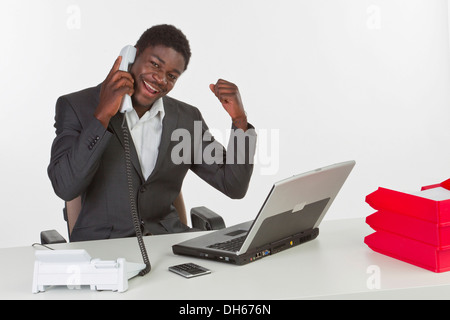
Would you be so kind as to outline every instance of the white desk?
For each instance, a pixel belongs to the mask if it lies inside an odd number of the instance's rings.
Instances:
[[[323,222],[320,228],[320,234],[318,238],[310,242],[244,266],[235,266],[229,264],[174,255],[170,249],[173,244],[197,235],[193,233],[146,237],[145,240],[152,265],[152,272],[144,277],[133,278],[129,282],[129,290],[124,293],[91,291],[87,286],[77,290],[70,290],[65,287],[53,287],[43,293],[31,294],[35,247],[24,247],[0,249],[0,299],[194,299],[334,299],[450,299],[450,273],[435,273],[385,256],[374,252],[363,243],[364,237],[373,231],[360,219],[348,219]],[[131,262],[142,262],[136,238],[122,239],[54,245],[55,249],[72,248],[85,248],[93,258],[112,259],[122,257]],[[168,266],[192,261],[211,269],[213,274],[190,279],[185,279],[168,271]],[[380,289],[374,287],[370,279],[374,277],[372,266],[379,268]]]

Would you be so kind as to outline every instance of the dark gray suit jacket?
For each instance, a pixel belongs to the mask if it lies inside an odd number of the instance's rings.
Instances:
[[[60,97],[57,102],[55,119],[56,137],[52,146],[50,163],[48,167],[48,174],[56,194],[65,201],[69,201],[81,195],[82,201],[82,208],[69,240],[76,241],[135,236],[131,215],[125,160],[123,134],[122,130],[123,114],[119,113],[111,119],[109,126],[106,130],[93,115],[98,104],[101,85]],[[212,146],[217,149],[218,142],[195,139],[195,121],[202,121],[202,134],[208,129],[198,109],[169,97],[164,97],[165,116],[163,120],[163,129],[157,162],[154,171],[146,181],[142,175],[138,157],[130,136],[131,157],[133,166],[132,177],[136,200],[144,234],[159,234],[188,231],[188,227],[181,223],[177,212],[172,204],[180,192],[187,170],[191,170],[212,186],[232,198],[242,198],[246,193],[253,168],[253,158],[255,141],[248,142],[245,152],[247,158],[244,164],[239,163],[238,152],[234,152],[234,158],[232,162],[222,146],[224,163],[216,163],[208,164],[195,158],[195,152]],[[171,158],[173,148],[179,153],[180,141],[171,137],[175,129],[183,129],[181,133],[189,133],[191,152],[182,155],[191,160],[176,164]]]

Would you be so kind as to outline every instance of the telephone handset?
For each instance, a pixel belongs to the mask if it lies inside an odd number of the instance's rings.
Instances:
[[[131,64],[134,63],[136,54],[136,49],[135,47],[131,45],[127,45],[121,50],[120,55],[121,57],[122,55],[122,60],[120,65],[119,70],[128,72]],[[127,93],[123,98],[122,103],[120,108],[120,112],[123,113],[127,112],[132,110],[133,107],[131,98]]]
[[[139,275],[143,276],[151,271],[151,266],[145,244],[143,240],[140,219],[135,199],[135,194],[133,185],[132,168],[130,145],[130,134],[128,129],[126,117],[124,115],[122,125],[124,146],[127,178],[128,187],[130,204],[130,209],[136,236],[143,260],[145,264],[145,268],[140,271]],[[135,60],[137,50],[134,46],[128,45],[121,50],[120,55],[122,59],[119,70],[128,72],[130,66]],[[130,112],[133,108],[131,98],[128,94],[124,95],[120,109],[120,113]]]

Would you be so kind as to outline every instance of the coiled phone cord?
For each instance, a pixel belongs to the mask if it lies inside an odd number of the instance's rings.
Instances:
[[[140,271],[139,275],[143,276],[150,272],[151,266],[146,248],[143,240],[142,233],[140,225],[140,220],[138,215],[134,192],[133,186],[132,175],[132,168],[130,148],[129,133],[127,125],[125,113],[123,116],[122,128],[124,139],[125,158],[126,164],[126,170],[128,186],[131,212],[135,231],[137,239],[143,260],[146,266],[146,268]]]

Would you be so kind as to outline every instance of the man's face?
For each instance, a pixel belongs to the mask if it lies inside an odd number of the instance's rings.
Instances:
[[[147,47],[143,52],[138,52],[135,62],[130,71],[135,81],[135,92],[132,98],[134,103],[147,108],[151,107],[156,100],[168,94],[173,88],[178,78],[182,74],[185,69],[185,61],[182,55],[173,49],[162,45]]]

